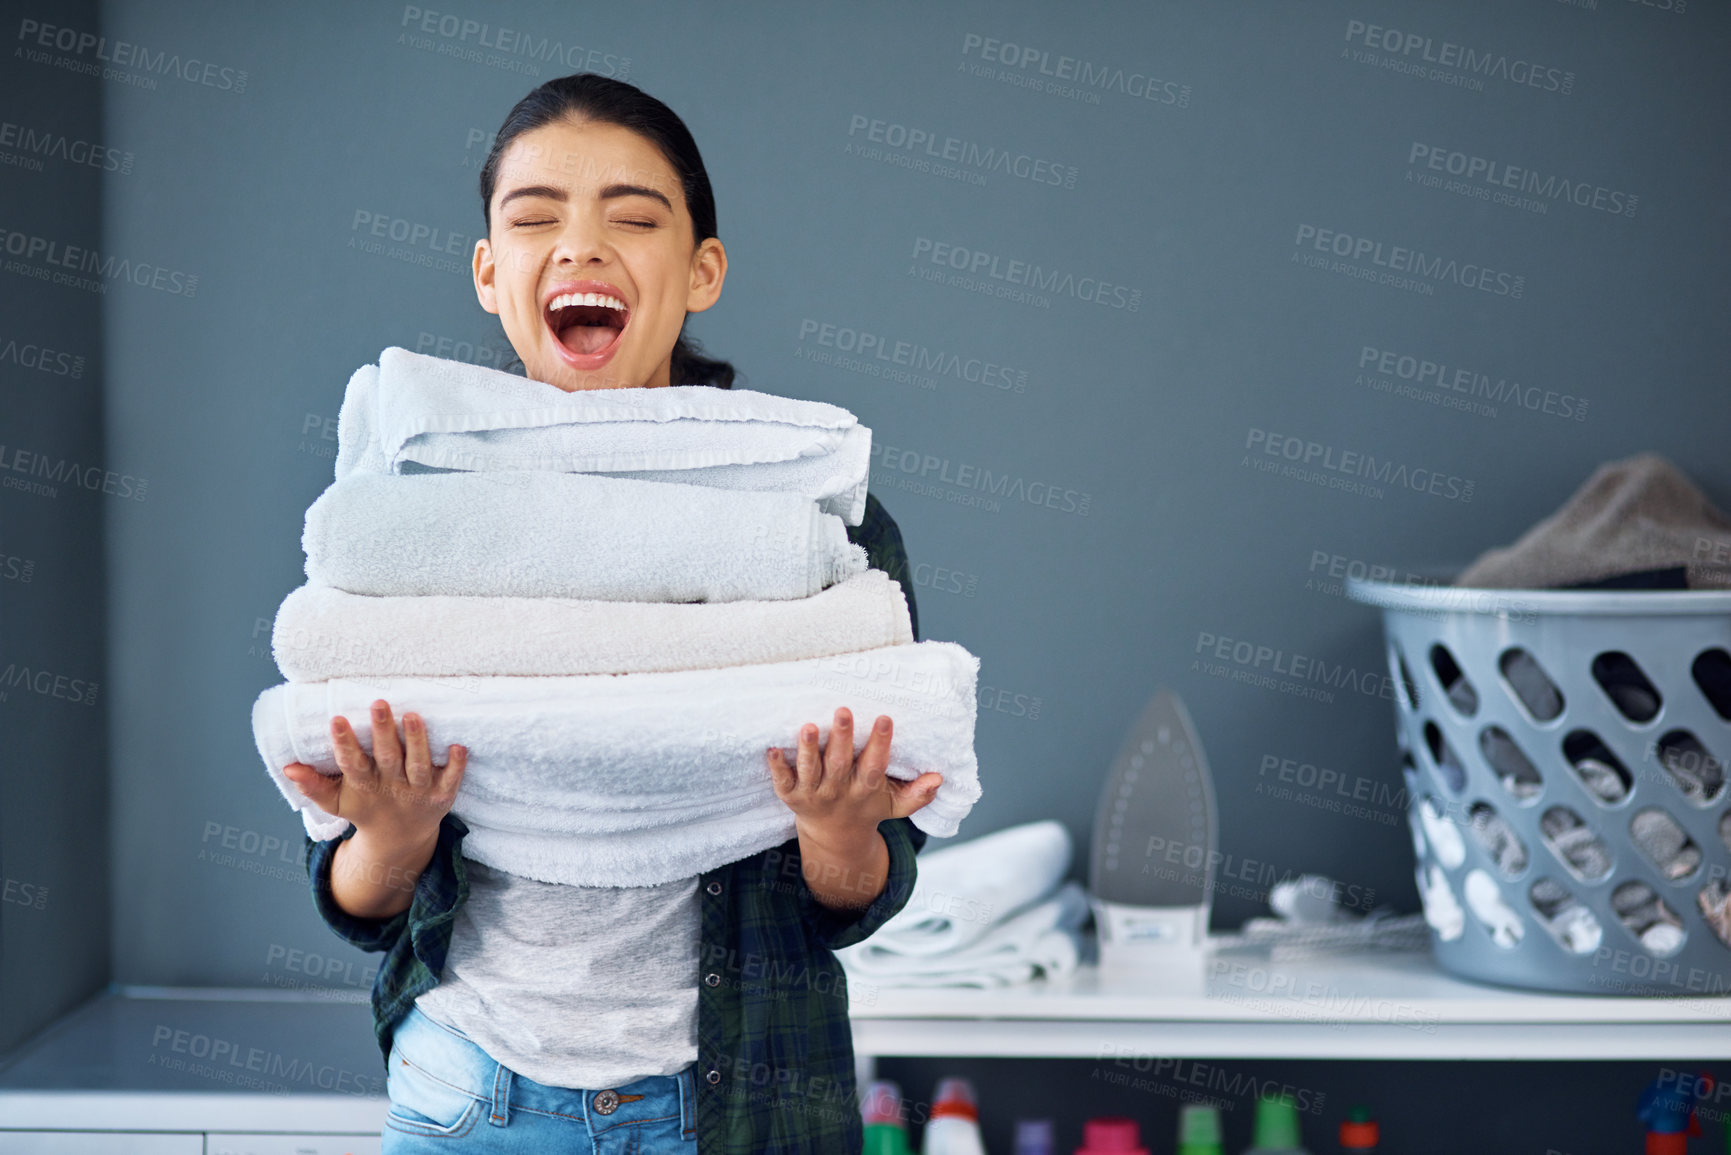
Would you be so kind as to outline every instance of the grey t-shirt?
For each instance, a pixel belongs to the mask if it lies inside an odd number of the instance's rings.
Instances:
[[[700,922],[696,877],[655,887],[595,888],[548,883],[499,871],[464,857],[470,893],[454,919],[451,943],[439,985],[417,997],[416,1005],[430,1017],[467,1035],[500,1064],[549,1086],[597,1090],[621,1086],[646,1076],[675,1074],[697,1059],[698,957]]]

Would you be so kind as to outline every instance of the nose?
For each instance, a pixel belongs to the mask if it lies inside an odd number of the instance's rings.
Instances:
[[[560,263],[580,264],[605,263],[611,257],[611,248],[601,220],[586,213],[574,213],[568,220],[556,243],[554,259]]]

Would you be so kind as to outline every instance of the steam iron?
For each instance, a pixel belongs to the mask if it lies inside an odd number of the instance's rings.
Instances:
[[[1188,713],[1178,695],[1160,686],[1131,727],[1105,781],[1095,820],[1091,849],[1090,895],[1098,933],[1101,973],[1159,979],[1167,989],[1191,987],[1200,993],[1206,962],[1207,938],[1217,862],[1217,812],[1210,770]]]

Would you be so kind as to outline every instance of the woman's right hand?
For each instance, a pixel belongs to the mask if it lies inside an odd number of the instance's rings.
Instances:
[[[466,765],[466,748],[452,743],[445,766],[432,764],[424,721],[413,712],[403,714],[404,737],[400,742],[388,702],[380,698],[372,704],[373,754],[368,756],[345,717],[338,715],[331,719],[331,736],[340,775],[330,777],[303,763],[288,763],[282,771],[303,794],[327,813],[350,820],[358,830],[386,845],[416,845],[434,836],[456,797]]]

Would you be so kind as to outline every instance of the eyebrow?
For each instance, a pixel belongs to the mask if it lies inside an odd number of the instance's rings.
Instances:
[[[659,201],[671,212],[672,206],[668,198],[658,190],[644,186],[621,183],[616,183],[602,187],[597,198],[603,200],[629,196],[644,196]],[[517,188],[506,194],[498,203],[501,210],[513,199],[526,196],[544,197],[564,203],[570,199],[568,191],[561,187],[546,185],[536,185]]]

